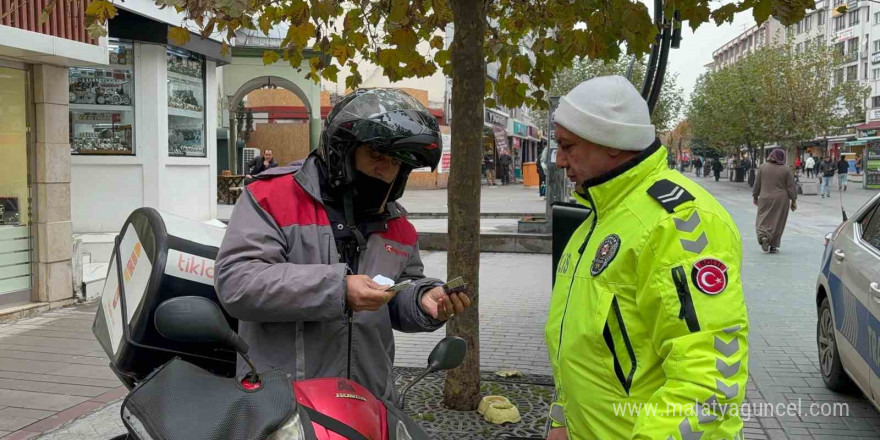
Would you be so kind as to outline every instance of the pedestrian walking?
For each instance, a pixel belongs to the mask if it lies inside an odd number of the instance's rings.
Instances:
[[[712,170],[714,174],[715,181],[717,182],[720,180],[720,176],[721,172],[724,168],[724,167],[720,158],[715,158],[713,161],[712,166]]]
[[[800,157],[798,157],[797,159],[796,157],[795,166],[796,174],[800,174],[803,164],[803,163]]]
[[[862,157],[860,154],[856,159],[855,164],[856,174],[859,175],[861,174],[862,164]]]
[[[499,157],[498,162],[501,174],[500,177],[502,185],[508,185],[510,182],[510,170],[512,159],[508,151],[504,149],[501,156]]]
[[[817,172],[821,175],[820,198],[831,197],[830,192],[831,180],[837,170],[837,166],[836,163],[832,162],[831,156],[825,156],[824,160],[817,166]]]
[[[808,178],[813,177],[815,174],[815,169],[816,163],[813,157],[809,155],[805,162],[805,166],[807,177]]]
[[[781,242],[781,238],[787,221],[789,210],[793,212],[797,209],[796,203],[797,195],[794,179],[791,171],[786,165],[786,152],[782,149],[774,149],[770,154],[766,162],[758,168],[753,193],[753,202],[758,208],[756,220],[756,235],[759,243],[765,253],[777,253]]]
[[[712,169],[712,167],[713,159],[709,158],[707,158],[704,163],[703,166],[703,172],[702,176],[705,178],[708,178]]]
[[[701,158],[700,157],[696,157],[693,162],[694,166],[695,172],[696,177],[700,177],[701,175],[703,163]]]
[[[483,159],[483,163],[485,170],[487,184],[490,186],[496,186],[495,177],[496,177],[495,160],[492,150],[488,149],[485,152]]]
[[[730,216],[712,195],[679,172],[668,169],[667,150],[656,136],[645,100],[629,81],[621,76],[597,77],[580,84],[560,100],[555,115],[555,136],[559,144],[557,164],[576,185],[575,199],[593,210],[572,235],[559,262],[544,336],[558,393],[550,408],[551,429],[548,439],[640,439],[695,438],[705,432],[704,440],[742,437],[742,418],[733,411],[714,417],[700,417],[699,431],[691,430],[697,419],[665,409],[649,414],[615,415],[614,402],[626,402],[636,407],[693,405],[693,401],[741,404],[748,377],[748,321],[741,283],[741,238]]]
[[[846,191],[847,187],[848,174],[849,168],[849,162],[841,155],[837,163],[838,183],[838,191]]]
[[[538,162],[536,168],[539,180],[538,191],[539,189],[539,197],[543,198],[545,195],[545,191],[546,187],[545,184],[546,178],[546,174],[544,168],[545,163],[543,159],[543,147],[539,147],[538,156]]]

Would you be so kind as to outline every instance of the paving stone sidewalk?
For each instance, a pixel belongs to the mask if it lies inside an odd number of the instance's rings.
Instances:
[[[0,436],[5,440],[19,440],[31,438],[81,416],[101,408],[125,395],[125,390],[109,368],[107,357],[92,335],[90,327],[96,308],[95,304],[53,310],[38,316],[0,325]]]

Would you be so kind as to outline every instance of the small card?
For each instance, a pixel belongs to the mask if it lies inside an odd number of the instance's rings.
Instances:
[[[373,281],[380,285],[391,286],[395,285],[395,281],[380,274],[379,275],[374,276]]]

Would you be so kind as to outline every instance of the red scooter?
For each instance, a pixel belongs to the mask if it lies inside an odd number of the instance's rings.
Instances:
[[[110,367],[130,391],[122,405],[121,418],[128,432],[112,440],[415,440],[427,440],[429,435],[401,410],[407,391],[428,373],[459,367],[466,353],[466,342],[453,336],[440,341],[429,356],[427,370],[402,389],[398,403],[378,398],[355,381],[339,377],[292,381],[287,371],[275,370],[257,372],[247,355],[248,346],[234,330],[238,322],[222,310],[213,287],[214,259],[225,230],[147,208],[139,208],[130,215],[116,239],[108,275],[93,326],[93,332],[110,359]],[[251,366],[251,372],[242,381],[235,378],[236,358]]]
[[[397,405],[377,398],[356,382],[343,378],[320,378],[291,382],[287,374],[278,370],[257,374],[247,355],[248,346],[228,325],[220,308],[216,303],[201,297],[187,296],[167,300],[158,307],[155,314],[155,328],[168,339],[188,343],[222,343],[235,350],[252,368],[252,372],[238,383],[234,379],[218,377],[178,358],[161,367],[134,388],[123,404],[122,418],[130,433],[116,439],[240,439],[295,440],[428,440],[429,436],[410,418],[401,411],[406,393],[412,386],[431,372],[456,368],[465,357],[466,343],[462,338],[448,337],[439,342],[430,355],[427,369],[403,389]]]

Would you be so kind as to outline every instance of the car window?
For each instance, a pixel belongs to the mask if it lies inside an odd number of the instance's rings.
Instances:
[[[861,223],[862,235],[862,240],[869,244],[876,249],[880,251],[880,215],[878,215],[878,210],[880,210],[880,205],[878,205],[862,219]]]

